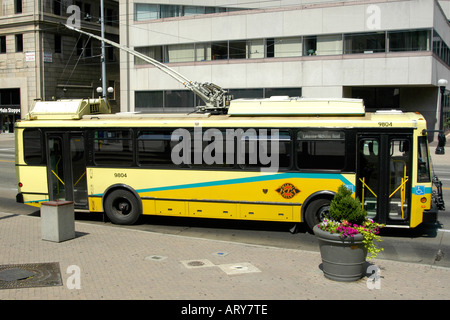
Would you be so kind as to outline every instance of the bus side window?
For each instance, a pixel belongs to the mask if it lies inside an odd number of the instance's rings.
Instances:
[[[140,131],[137,138],[138,158],[138,165],[173,165],[171,158],[171,149],[170,145],[171,139],[171,132],[161,131]]]
[[[345,133],[342,131],[326,131],[307,130],[298,132],[296,145],[297,149],[297,165],[299,169],[313,169],[336,170],[342,170],[345,165],[346,150],[345,149]]]
[[[23,135],[24,161],[29,165],[37,165],[44,164],[45,160],[42,135],[41,131],[38,129],[25,129]]]
[[[94,160],[97,165],[107,165],[130,166],[133,164],[132,134],[130,130],[99,130],[94,133]]]

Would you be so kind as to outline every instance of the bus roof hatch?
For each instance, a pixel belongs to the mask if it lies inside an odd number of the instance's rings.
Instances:
[[[259,115],[263,116],[274,115],[303,115],[307,116],[322,115],[365,115],[365,107],[362,99],[349,99],[343,98],[329,99],[291,98],[283,96],[277,96],[265,99],[240,99],[232,100],[228,111],[228,115],[234,115],[238,116],[247,115]]]
[[[37,101],[32,111],[27,114],[26,119],[31,120],[68,120],[81,119],[83,115],[94,114],[100,114],[111,113],[111,109],[107,101],[104,99],[98,98],[100,99],[79,99],[67,100],[45,101]]]

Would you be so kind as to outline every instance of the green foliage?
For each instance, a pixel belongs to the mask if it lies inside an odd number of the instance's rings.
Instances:
[[[353,237],[357,234],[362,234],[364,238],[363,243],[368,253],[368,259],[375,258],[383,248],[378,248],[376,243],[381,241],[379,234],[379,229],[385,226],[384,225],[376,223],[372,220],[367,218],[367,212],[363,208],[359,198],[352,198],[352,192],[345,185],[341,185],[330,204],[329,212],[330,220],[326,219],[318,225],[320,229],[332,233],[339,233],[343,238]]]
[[[358,198],[352,198],[352,192],[348,188],[343,185],[341,185],[338,190],[330,204],[329,213],[331,219],[337,222],[347,221],[351,224],[356,224],[361,225],[367,218],[367,212],[362,208],[362,204]]]

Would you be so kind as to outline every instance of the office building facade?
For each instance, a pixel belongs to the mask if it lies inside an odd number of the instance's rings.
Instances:
[[[67,9],[74,4],[78,9],[81,27],[88,32],[100,34],[100,1],[38,0],[0,0],[0,132],[13,132],[14,122],[26,115],[33,106],[35,100],[43,100],[98,97],[96,90],[101,84],[101,46],[99,41],[92,40],[73,31],[68,30],[63,26],[75,12]],[[119,52],[107,47],[105,58],[107,66],[107,85],[116,88],[115,96],[112,96],[112,105],[119,111]],[[105,0],[105,33],[108,38],[119,42],[119,1]]]
[[[312,98],[364,98],[366,110],[387,109],[400,109],[404,111],[417,111],[426,116],[430,129],[437,127],[440,102],[438,80],[442,78],[450,80],[450,23],[450,0],[375,1],[352,0],[256,1],[127,0],[120,2],[120,42],[166,64],[193,81],[214,83],[229,90],[236,98],[259,98],[277,95],[300,96]],[[191,111],[202,102],[182,85],[149,64],[126,53],[121,52],[121,111],[162,112]],[[444,111],[448,114],[448,98],[444,97]]]

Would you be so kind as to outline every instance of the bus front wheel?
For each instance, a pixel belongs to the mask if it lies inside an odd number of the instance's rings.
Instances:
[[[306,210],[305,217],[306,222],[310,231],[312,231],[315,225],[319,224],[323,219],[327,217],[331,201],[328,199],[319,199],[315,200],[309,204]]]
[[[135,223],[140,216],[141,212],[139,203],[135,196],[130,192],[126,190],[119,189],[111,192],[106,198],[104,204],[104,209],[106,214],[111,221],[116,224],[126,225],[130,225]]]

